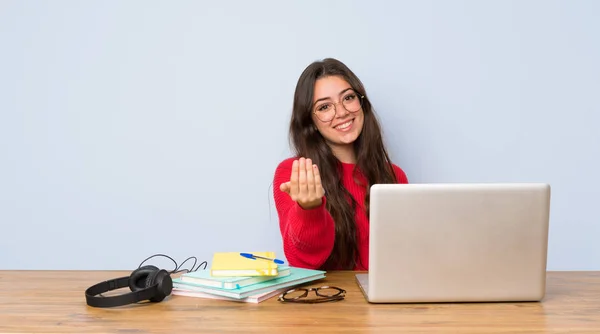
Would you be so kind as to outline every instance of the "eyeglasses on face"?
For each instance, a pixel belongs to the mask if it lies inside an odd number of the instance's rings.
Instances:
[[[315,105],[313,111],[317,118],[323,122],[328,122],[332,120],[337,113],[336,107],[340,102],[335,103],[330,101],[326,102],[320,102]],[[341,100],[341,103],[344,109],[349,112],[352,113],[358,112],[362,107],[364,96],[359,94],[353,90],[350,90],[344,94]]]
[[[279,296],[278,300],[282,302],[309,303],[317,303],[335,301],[341,300],[345,298],[346,291],[340,288],[332,286],[323,286],[315,288],[296,288],[288,290]],[[312,297],[313,298],[309,297],[309,292],[315,292],[316,298]]]

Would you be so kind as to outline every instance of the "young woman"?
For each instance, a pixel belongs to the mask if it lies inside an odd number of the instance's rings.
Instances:
[[[384,146],[379,125],[362,83],[350,69],[338,60],[329,58],[310,64],[302,73],[297,83],[289,132],[296,156],[283,161],[277,166],[274,177],[274,198],[278,214],[285,255],[290,265],[305,268],[329,270],[368,270],[369,216],[369,190],[371,185],[378,183],[409,183],[403,170],[391,162]]]

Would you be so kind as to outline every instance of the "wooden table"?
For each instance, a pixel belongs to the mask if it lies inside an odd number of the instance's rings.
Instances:
[[[547,297],[540,303],[403,304],[370,304],[366,302],[355,281],[353,272],[329,272],[324,280],[313,282],[312,287],[324,284],[339,286],[347,290],[347,298],[339,302],[316,304],[281,304],[275,297],[259,304],[212,300],[171,295],[162,303],[140,304],[110,309],[90,308],[85,303],[84,290],[96,282],[130,274],[126,272],[94,271],[0,271],[0,333],[174,333],[246,333],[250,332],[273,333],[373,332],[486,333],[600,333],[600,272],[548,272]]]

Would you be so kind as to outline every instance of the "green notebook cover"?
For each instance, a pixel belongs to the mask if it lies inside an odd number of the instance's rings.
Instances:
[[[181,282],[184,283],[196,284],[202,286],[214,288],[231,289],[238,289],[247,286],[275,279],[276,278],[287,276],[291,274],[290,268],[288,266],[278,265],[278,276],[212,276],[209,270],[196,271],[187,273],[181,275]]]
[[[236,289],[227,289],[208,287],[196,284],[184,282],[179,278],[173,279],[173,288],[183,290],[198,291],[234,298],[241,299],[253,295],[282,288],[289,287],[312,281],[326,277],[325,276],[325,271],[306,269],[302,268],[290,267],[290,275],[283,277],[275,278],[271,280],[254,284]]]

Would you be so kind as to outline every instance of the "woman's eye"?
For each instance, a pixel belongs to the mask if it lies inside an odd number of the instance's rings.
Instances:
[[[354,94],[348,94],[350,95],[346,95],[344,99],[348,101],[352,100],[356,98],[356,95]]]
[[[317,110],[320,111],[326,111],[328,107],[328,105],[326,104],[319,106]]]

